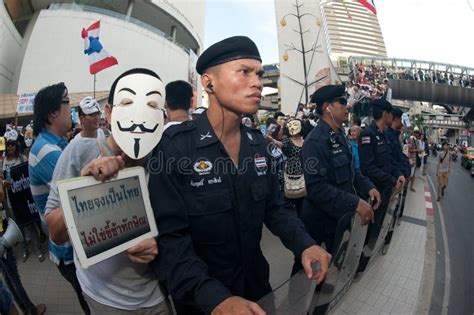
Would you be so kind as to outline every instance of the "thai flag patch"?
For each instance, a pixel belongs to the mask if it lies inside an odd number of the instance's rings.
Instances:
[[[266,157],[257,157],[254,159],[255,163],[255,164],[257,168],[263,168],[267,167]]]
[[[364,144],[370,144],[371,141],[370,136],[366,136],[368,137],[362,137],[361,141],[363,145]]]

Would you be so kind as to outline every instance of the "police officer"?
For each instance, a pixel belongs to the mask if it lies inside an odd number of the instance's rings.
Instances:
[[[241,126],[241,115],[257,112],[260,101],[262,86],[260,79],[263,73],[259,52],[253,41],[246,37],[237,36],[228,38],[209,47],[198,59],[196,68],[201,77],[202,84],[209,96],[209,109],[196,120],[183,123],[166,131],[149,164],[150,174],[149,186],[151,201],[160,233],[158,239],[159,257],[154,265],[159,277],[173,297],[178,314],[264,314],[260,307],[251,301],[256,301],[271,291],[269,280],[269,266],[262,253],[260,246],[263,223],[297,256],[301,258],[307,276],[319,282],[323,280],[329,265],[330,255],[317,245],[305,230],[304,225],[297,217],[295,210],[285,203],[282,195],[278,188],[278,180],[271,167],[271,160],[266,150],[265,141],[260,131]],[[315,262],[320,262],[322,270],[313,272],[310,265]],[[165,161],[165,170],[154,169],[161,164]]]
[[[362,173],[370,179],[375,185],[379,191],[383,191],[388,188],[396,187],[396,191],[400,191],[403,186],[405,180],[400,170],[395,165],[391,153],[389,141],[384,132],[391,124],[393,119],[392,113],[393,107],[389,102],[383,99],[376,99],[372,104],[372,112],[374,120],[368,127],[363,130],[359,138],[359,145],[360,165]]]
[[[307,196],[304,202],[301,217],[310,235],[320,244],[324,242],[328,251],[332,250],[337,225],[339,220],[344,214],[357,212],[361,217],[363,223],[367,224],[373,220],[374,213],[372,207],[364,200],[370,196],[376,201],[374,208],[376,209],[380,203],[380,195],[372,183],[355,168],[351,147],[346,139],[342,125],[348,119],[347,102],[344,86],[339,85],[328,85],[319,89],[312,95],[311,102],[317,104],[316,110],[320,117],[315,128],[309,134],[305,140],[302,153],[304,175],[307,189]],[[297,271],[297,263],[293,271]]]
[[[406,198],[408,186],[408,181],[406,180],[410,177],[411,169],[409,159],[407,155],[403,153],[403,148],[400,141],[400,137],[401,131],[403,127],[402,120],[403,111],[398,108],[394,108],[392,112],[393,119],[391,125],[386,129],[385,133],[390,145],[391,151],[391,155],[393,162],[394,167],[398,168],[400,172],[405,178],[405,183],[403,186],[402,202],[397,216],[401,218],[403,215],[404,206]]]
[[[400,137],[402,126],[403,128],[402,119],[403,111],[398,108],[394,108],[392,112],[393,117],[392,122],[388,128],[386,129],[385,134],[390,146],[392,162],[392,165],[399,170],[399,171],[404,177],[408,177],[410,174],[410,166],[408,158],[403,152],[403,149],[400,141]]]

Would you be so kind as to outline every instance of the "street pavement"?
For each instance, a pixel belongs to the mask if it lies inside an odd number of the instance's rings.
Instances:
[[[379,256],[366,272],[355,280],[347,294],[335,310],[333,314],[414,314],[418,307],[420,286],[422,280],[426,238],[426,213],[424,195],[425,182],[419,178],[416,183],[416,193],[409,192],[407,198],[405,209],[405,217],[400,226],[396,228],[388,254],[384,256]],[[69,284],[60,275],[55,265],[47,259],[40,264],[33,253],[25,264],[18,260],[18,266],[24,286],[34,303],[45,303],[48,308],[47,314],[62,314],[67,315],[82,314],[80,307],[74,292]],[[261,245],[264,253],[270,263],[270,282],[274,288],[286,281],[289,277],[293,261],[293,254],[283,247],[282,243],[264,227]],[[20,257],[20,246],[16,247],[16,254]]]
[[[436,201],[437,193],[433,194],[433,203],[435,207],[436,246],[438,251],[436,263],[436,271],[432,302],[430,314],[474,314],[474,227],[474,178],[470,177],[470,172],[461,166],[459,157],[458,162],[452,162],[449,183],[444,196],[438,204]],[[437,189],[436,162],[435,158],[431,158],[428,169],[428,173],[435,189]],[[447,237],[444,243],[442,237]],[[446,242],[447,248],[443,247]],[[446,263],[449,269],[446,270]]]

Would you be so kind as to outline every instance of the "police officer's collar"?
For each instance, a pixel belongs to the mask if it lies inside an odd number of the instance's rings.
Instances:
[[[196,133],[196,147],[204,147],[219,141],[219,139],[215,133],[211,125],[207,116],[206,112],[203,112],[197,119],[193,121],[197,128]],[[262,143],[261,138],[263,137],[259,137],[259,132],[261,131],[256,132],[247,127],[240,125],[241,137],[242,141],[248,141],[252,145],[258,145]],[[246,138],[247,140],[243,139]]]
[[[321,125],[322,130],[331,134],[338,134],[343,130],[341,130],[338,132],[333,130],[333,128],[324,120],[320,118],[318,121],[318,125]]]
[[[383,130],[379,129],[376,123],[376,120],[373,120],[371,124],[372,127],[378,132],[384,133],[383,132]]]
[[[195,138],[196,136],[196,147],[203,147],[219,141],[219,140],[212,127],[207,116],[207,112],[203,112],[194,122],[197,128]]]

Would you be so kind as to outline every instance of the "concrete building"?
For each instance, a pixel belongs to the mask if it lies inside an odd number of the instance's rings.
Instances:
[[[375,15],[356,0],[321,0],[320,4],[327,49],[330,57],[334,64],[339,64],[339,60],[344,61],[349,57],[358,55],[367,56],[387,57],[387,54],[383,37],[378,20],[377,16]]]
[[[0,2],[0,93],[18,95],[22,93],[36,92],[42,87],[59,82],[65,82],[71,93],[93,92],[94,86],[94,78],[89,72],[88,58],[84,53],[84,42],[80,32],[96,21],[101,20],[100,39],[103,47],[118,60],[119,64],[96,74],[95,91],[107,91],[115,78],[125,70],[135,67],[145,67],[153,70],[166,82],[180,79],[194,82],[199,95],[201,90],[194,70],[196,57],[203,48],[205,1],[141,0],[55,0],[5,0]]]

